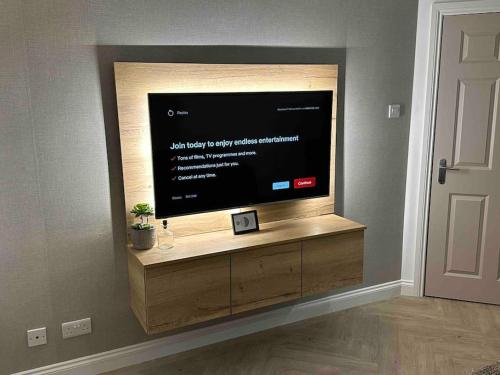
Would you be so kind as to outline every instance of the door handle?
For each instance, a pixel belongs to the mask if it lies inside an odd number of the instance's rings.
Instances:
[[[446,172],[449,171],[456,171],[461,169],[455,167],[451,167],[447,166],[447,160],[445,159],[441,159],[439,162],[439,166],[438,181],[440,184],[444,184],[446,180]]]

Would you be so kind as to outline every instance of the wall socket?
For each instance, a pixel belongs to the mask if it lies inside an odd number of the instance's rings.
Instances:
[[[32,347],[47,344],[47,340],[46,327],[41,327],[43,328],[39,328],[28,330],[27,333],[28,347]]]
[[[92,332],[91,322],[91,318],[86,318],[84,319],[63,323],[61,324],[62,332],[62,338],[65,339],[77,336],[88,334]]]

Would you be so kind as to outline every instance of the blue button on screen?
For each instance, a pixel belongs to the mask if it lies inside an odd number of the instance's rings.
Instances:
[[[290,187],[290,182],[288,181],[281,181],[279,182],[274,182],[272,185],[272,189],[275,190],[289,189]]]

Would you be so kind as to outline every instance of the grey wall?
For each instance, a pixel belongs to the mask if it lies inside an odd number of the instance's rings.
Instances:
[[[128,307],[128,295],[119,146],[117,135],[111,64],[113,60],[292,63],[345,63],[345,124],[343,130],[343,178],[338,180],[344,215],[368,225],[365,255],[365,286],[400,279],[401,247],[406,162],[417,7],[417,0],[231,0],[112,1],[54,0],[37,1],[0,0],[0,333],[0,374],[23,370],[136,343],[147,339]],[[90,335],[63,341],[60,337],[60,322],[92,316],[94,332]],[[27,349],[25,331],[40,326],[48,326],[48,345]],[[402,103],[406,109],[401,119],[388,121],[385,116],[386,105],[392,102]],[[223,47],[197,47],[193,45],[219,45]]]

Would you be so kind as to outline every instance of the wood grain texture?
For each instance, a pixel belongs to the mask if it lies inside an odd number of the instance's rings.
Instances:
[[[148,331],[145,286],[145,275],[143,266],[140,263],[133,255],[129,254],[128,257],[129,282],[130,294],[130,305],[134,313],[138,319],[141,325],[146,332]]]
[[[231,305],[232,313],[237,313],[300,298],[301,294],[301,241],[288,244],[268,247],[237,253],[231,255]]]
[[[335,128],[337,88],[337,65],[254,65],[232,64],[170,64],[148,63],[115,63],[115,74],[125,196],[125,205],[128,213],[136,202],[154,203],[153,182],[147,93],[178,92],[232,92],[333,90],[334,94],[333,104],[330,195],[327,197],[261,206],[257,208],[261,223],[326,214],[334,212],[335,156],[335,145],[336,135]],[[231,228],[230,210],[177,217],[170,220],[173,231],[180,236],[223,230]],[[128,223],[133,222],[133,216],[128,215]]]
[[[335,215],[319,216],[264,224],[262,231],[235,237],[229,230],[182,237],[176,240],[174,248],[167,250],[154,249],[145,251],[129,250],[129,275],[131,288],[131,306],[147,333],[156,333],[287,301],[362,281],[363,239],[364,226]]]
[[[363,278],[363,248],[364,230],[340,235],[303,241],[302,246],[302,284],[303,282],[302,295],[305,296],[325,292],[337,288],[361,283]]]
[[[155,333],[229,315],[230,311],[230,256],[215,256],[206,259],[189,261],[149,269],[145,272],[148,333]]]
[[[399,297],[394,299],[337,312],[181,353],[111,372],[115,375],[151,374],[216,375],[222,374],[253,375],[437,375],[470,375],[472,371],[494,363],[500,358],[500,306],[496,306],[434,298]]]
[[[166,251],[155,248],[144,251],[137,251],[129,246],[129,253],[136,258],[145,267],[153,267],[163,264],[172,263],[189,259],[201,258],[219,254],[224,254],[273,245],[277,245],[306,239],[322,237],[366,229],[364,225],[349,220],[336,215],[324,215],[320,216],[261,224],[261,231],[235,236],[231,230],[220,231],[176,238],[172,249]]]

